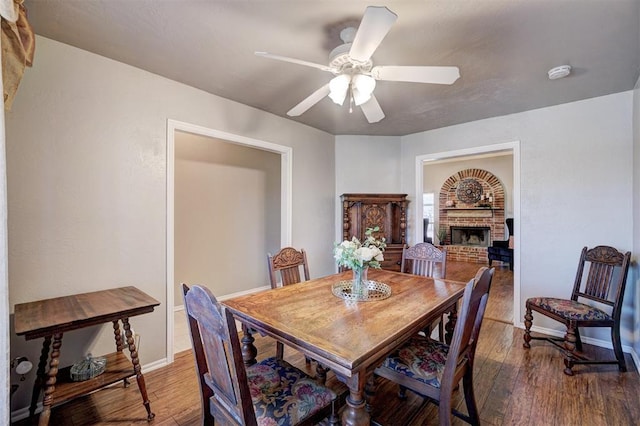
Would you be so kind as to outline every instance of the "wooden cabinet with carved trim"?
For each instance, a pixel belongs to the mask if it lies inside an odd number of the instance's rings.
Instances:
[[[379,227],[380,231],[374,235],[378,238],[385,237],[387,245],[382,264],[383,269],[399,271],[402,255],[402,249],[406,242],[406,231],[407,209],[408,202],[406,194],[343,194],[341,197],[342,205],[343,239],[350,239],[354,236],[363,241],[366,229]]]

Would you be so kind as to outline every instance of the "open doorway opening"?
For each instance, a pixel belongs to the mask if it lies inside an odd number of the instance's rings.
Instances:
[[[291,148],[174,121],[170,121],[168,126],[167,249],[167,361],[172,363],[174,352],[190,348],[182,304],[181,283],[207,285],[220,300],[266,288],[268,280],[265,254],[290,243],[290,202]]]
[[[492,145],[461,150],[421,155],[416,158],[416,200],[423,200],[426,194],[433,194],[433,202],[431,207],[422,203],[415,203],[415,241],[423,241],[427,238],[439,243],[438,230],[442,232],[447,244],[451,243],[449,223],[443,227],[439,222],[438,212],[445,207],[439,205],[440,200],[439,193],[444,184],[453,174],[466,170],[488,170],[498,176],[504,186],[505,196],[503,211],[500,212],[501,217],[509,217],[514,219],[513,243],[514,251],[513,288],[508,297],[513,301],[501,320],[516,324],[516,319],[521,317],[520,310],[519,248],[520,222],[520,192],[519,141],[509,143]],[[462,216],[474,215],[475,212],[461,210],[453,213]],[[425,216],[429,221],[430,228],[424,233]],[[496,212],[485,210],[482,214],[494,216]],[[465,246],[465,251],[470,250]],[[505,232],[507,227],[504,223]]]

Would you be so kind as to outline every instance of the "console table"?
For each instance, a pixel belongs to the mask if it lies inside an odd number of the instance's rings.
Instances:
[[[17,335],[24,335],[26,340],[44,338],[44,341],[31,400],[30,415],[34,415],[40,391],[44,388],[43,409],[39,418],[39,426],[48,425],[52,407],[119,381],[124,380],[135,375],[149,421],[155,416],[151,411],[147,391],[129,321],[130,317],[152,312],[160,303],[150,296],[134,287],[130,286],[100,291],[73,295],[19,304],[15,304],[15,329]],[[108,322],[113,322],[116,351],[105,356],[107,360],[106,371],[91,379],[79,382],[72,382],[69,377],[70,367],[58,369],[63,333]],[[129,351],[131,355],[131,361],[123,353],[124,345],[119,323],[122,322]],[[45,372],[46,363],[49,358],[49,369]]]

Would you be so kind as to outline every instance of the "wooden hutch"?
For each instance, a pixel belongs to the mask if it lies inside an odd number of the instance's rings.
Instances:
[[[403,248],[406,243],[407,194],[343,194],[341,198],[342,204],[343,240],[349,240],[354,236],[361,241],[365,238],[365,229],[379,227],[380,231],[374,234],[378,238],[384,237],[387,245],[384,255],[384,260],[381,264],[383,269],[399,271],[401,262]]]

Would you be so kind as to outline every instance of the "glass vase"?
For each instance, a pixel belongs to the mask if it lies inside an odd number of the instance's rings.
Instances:
[[[359,299],[366,299],[368,295],[368,267],[361,268],[353,268],[353,275],[352,294]]]

